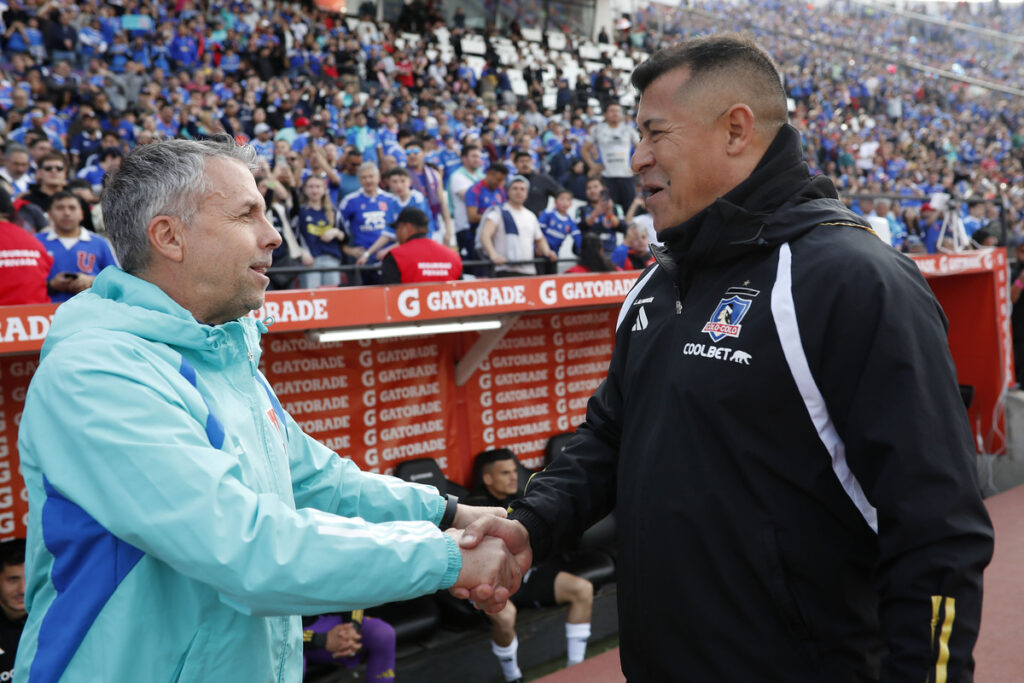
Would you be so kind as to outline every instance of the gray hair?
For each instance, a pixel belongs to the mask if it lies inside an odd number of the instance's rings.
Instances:
[[[19,153],[30,154],[29,148],[22,144],[14,142],[9,142],[5,148],[4,157],[10,160],[15,154]]]
[[[187,225],[194,217],[202,197],[209,189],[205,166],[208,160],[217,158],[239,162],[254,173],[258,167],[258,157],[252,146],[239,146],[229,137],[225,135],[198,141],[171,139],[137,147],[124,160],[119,171],[106,179],[102,196],[102,208],[105,227],[122,268],[127,272],[135,274],[145,270],[151,257],[147,228],[154,217],[161,215],[177,217]]]

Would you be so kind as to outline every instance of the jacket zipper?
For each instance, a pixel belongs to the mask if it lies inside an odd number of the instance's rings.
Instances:
[[[253,412],[260,427],[260,432],[263,442],[263,454],[267,467],[270,483],[278,494],[281,495],[281,483],[277,475],[276,467],[271,455],[271,442],[267,424],[260,410],[260,401],[257,394],[251,403]],[[287,625],[283,627],[283,636],[279,639],[279,652],[278,659],[280,663],[278,674],[278,682],[283,681],[290,642]],[[247,350],[251,380],[255,384],[260,384],[254,355],[251,350]],[[280,623],[285,623],[289,617],[274,617],[273,619]],[[281,435],[283,441],[283,431]]]

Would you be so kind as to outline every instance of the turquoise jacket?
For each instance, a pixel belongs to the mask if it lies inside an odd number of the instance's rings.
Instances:
[[[17,681],[188,682],[240,682],[301,681],[301,615],[350,610],[429,593],[452,586],[462,565],[456,542],[437,528],[445,506],[436,489],[364,472],[306,435],[283,409],[258,368],[262,323],[246,318],[215,326],[202,325],[155,286],[111,267],[97,277],[92,288],[59,307],[26,398],[19,434],[21,465],[29,497],[26,603],[29,613],[18,653],[15,674]]]

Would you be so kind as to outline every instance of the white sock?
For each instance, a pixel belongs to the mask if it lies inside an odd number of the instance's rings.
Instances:
[[[503,647],[492,641],[492,651],[497,658],[501,666],[506,681],[515,681],[523,676],[518,665],[517,657],[518,645],[518,638],[514,637],[513,641],[507,646]]]
[[[581,663],[585,657],[587,641],[591,634],[591,623],[565,623],[565,629],[567,642],[568,664],[570,666]]]

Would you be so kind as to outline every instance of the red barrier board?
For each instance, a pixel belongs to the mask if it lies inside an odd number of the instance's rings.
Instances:
[[[958,383],[975,388],[968,414],[979,452],[1003,453],[1006,447],[1005,430],[1005,410],[1002,403],[1006,389],[1014,383],[1007,259],[1005,250],[1001,248],[983,252],[970,252],[962,254],[915,256],[915,261],[941,304],[949,322],[948,342],[956,365]]]
[[[17,449],[17,434],[27,389],[38,362],[38,357],[34,354],[0,358],[0,538],[15,536],[24,537],[28,507],[26,491],[20,473]]]

